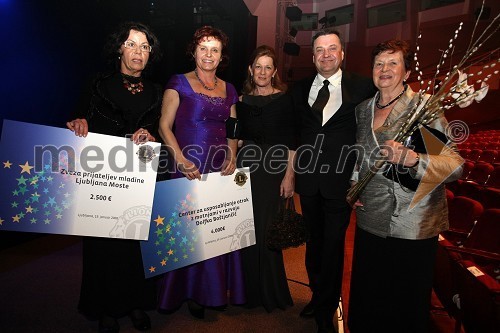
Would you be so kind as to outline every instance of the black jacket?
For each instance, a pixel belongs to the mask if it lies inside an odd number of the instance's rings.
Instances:
[[[142,127],[146,129],[155,137],[157,141],[161,140],[158,134],[159,119],[161,114],[162,93],[161,87],[147,80],[143,80],[144,90],[152,91],[152,96],[150,105],[145,108],[138,118],[137,123],[129,123],[124,116],[124,113],[115,102],[110,99],[104,88],[103,82],[112,79],[115,73],[109,74],[100,74],[94,81],[90,89],[86,89],[91,93],[83,97],[80,106],[76,112],[76,118],[86,118],[89,126],[89,131],[104,134],[118,136],[123,136],[134,133],[138,129]]]
[[[319,119],[314,115],[308,103],[309,93],[315,76],[303,80],[294,85],[290,92],[298,122],[300,147],[297,151],[296,176],[296,192],[303,195],[313,195],[320,192],[323,197],[330,199],[344,199],[350,185],[349,181],[356,161],[355,153],[349,153],[349,147],[355,144],[356,136],[356,120],[354,110],[357,104],[374,95],[376,90],[371,79],[344,72],[343,71],[341,84],[342,90],[342,104],[338,111],[322,126]]]

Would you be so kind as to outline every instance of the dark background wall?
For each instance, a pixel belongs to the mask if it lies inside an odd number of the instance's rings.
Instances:
[[[8,119],[60,127],[69,119],[88,80],[98,72],[108,69],[102,58],[102,49],[110,32],[123,21],[139,21],[149,25],[160,40],[163,56],[162,61],[150,69],[148,76],[163,86],[172,74],[191,71],[195,66],[184,53],[194,31],[202,25],[212,25],[225,31],[230,41],[229,47],[230,65],[218,76],[233,83],[239,91],[246,73],[248,56],[255,47],[257,18],[251,15],[242,0],[169,0],[165,1],[143,0],[87,0],[71,1],[49,0],[0,0],[0,65],[2,79],[0,85],[0,134],[3,119]],[[0,249],[40,235],[28,233],[0,232]]]
[[[219,28],[226,32],[230,40],[229,51],[231,64],[219,76],[240,88],[245,74],[248,56],[255,47],[257,19],[250,13],[242,0],[170,0],[166,1],[142,0],[88,0],[72,1],[0,0],[0,39],[2,43],[0,54],[3,80],[0,86],[0,100],[1,120],[10,119],[62,127],[68,119],[87,80],[97,72],[107,69],[102,57],[102,49],[109,33],[123,21],[139,21],[149,25],[160,40],[163,54],[162,61],[151,69],[146,75],[163,86],[172,74],[190,71],[195,67],[185,52],[186,46],[196,28],[208,24]]]

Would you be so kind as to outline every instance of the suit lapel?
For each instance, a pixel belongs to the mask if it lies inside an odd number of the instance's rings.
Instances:
[[[340,107],[330,119],[326,122],[324,126],[328,126],[331,122],[335,122],[335,119],[341,116],[346,109],[349,109],[351,102],[353,94],[352,90],[350,77],[349,73],[343,72],[342,74],[342,78],[341,83],[342,103]]]
[[[307,105],[309,105],[308,102],[309,94],[312,87],[312,85],[316,76],[312,76],[314,77],[308,79],[302,87],[302,95],[304,99],[303,103],[304,102]],[[309,107],[310,110],[310,105]],[[312,113],[312,110],[311,111]]]
[[[312,85],[316,77],[316,75],[314,75],[314,76],[302,82],[305,82],[304,83],[301,88],[302,89],[301,93],[303,98],[302,103],[304,104],[306,112],[310,114],[320,126],[321,126],[319,117],[314,114],[310,105],[309,104],[309,96]]]

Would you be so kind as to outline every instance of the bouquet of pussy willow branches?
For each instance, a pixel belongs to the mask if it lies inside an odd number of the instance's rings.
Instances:
[[[470,67],[481,62],[492,54],[497,53],[499,48],[495,49],[483,57],[471,63],[471,58],[484,43],[495,35],[500,27],[500,14],[498,14],[481,34],[475,39],[476,29],[484,7],[484,0],[472,33],[471,40],[464,55],[459,62],[448,71],[439,87],[434,85],[441,69],[446,65],[454,50],[453,44],[462,28],[462,22],[455,32],[454,38],[450,39],[448,48],[443,51],[435,72],[433,80],[429,80],[425,89],[422,77],[422,72],[419,67],[418,58],[419,45],[417,40],[417,49],[415,53],[416,70],[421,89],[417,93],[417,102],[411,110],[407,119],[393,140],[402,144],[408,140],[420,127],[431,123],[443,114],[447,110],[455,106],[466,107],[471,104],[474,100],[478,102],[484,98],[488,90],[487,81],[494,75],[498,75],[499,71],[494,69],[495,65],[500,63],[500,59],[483,67],[476,73],[464,73]],[[361,193],[373,177],[387,163],[383,158],[376,161],[358,182],[348,191],[347,200],[351,206],[357,201]],[[481,85],[480,89],[474,90],[474,84],[468,86],[467,79],[475,75],[483,77],[476,80],[476,83]],[[485,76],[482,72],[489,69],[493,72]]]

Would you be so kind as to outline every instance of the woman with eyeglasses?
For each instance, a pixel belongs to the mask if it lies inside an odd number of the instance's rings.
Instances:
[[[140,23],[129,22],[124,24],[110,36],[106,49],[110,59],[116,66],[116,70],[109,74],[99,75],[87,93],[85,101],[77,111],[77,117],[66,125],[78,136],[85,137],[89,131],[104,134],[124,137],[130,135],[135,144],[139,144],[159,139],[157,130],[159,122],[162,99],[161,87],[156,85],[142,76],[143,71],[150,62],[159,59],[160,53],[158,40],[148,27]],[[143,331],[151,328],[150,319],[144,310],[154,308],[156,304],[155,281],[144,278],[140,244],[135,240],[88,237],[83,238],[83,266],[81,290],[78,308],[80,312],[90,319],[99,319],[99,332],[119,332],[118,318],[128,315],[137,330]]]

